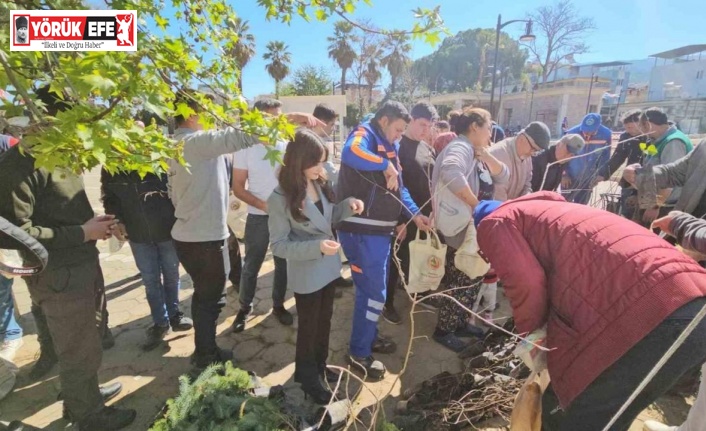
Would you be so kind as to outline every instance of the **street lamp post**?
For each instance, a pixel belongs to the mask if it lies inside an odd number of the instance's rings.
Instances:
[[[499,50],[499,41],[502,28],[510,24],[517,22],[526,22],[525,34],[521,36],[519,40],[522,42],[531,42],[536,38],[532,33],[532,20],[513,20],[502,23],[501,15],[499,13],[496,28],[496,34],[493,73],[491,88],[490,111],[492,116],[495,117],[494,104],[494,95],[496,84],[497,67]]]
[[[586,116],[589,112],[590,108],[590,104],[592,93],[593,86],[594,82],[598,83],[598,76],[594,74],[592,74],[590,84],[586,107]]]
[[[503,69],[500,75],[501,75],[500,80],[500,92],[498,102],[498,108],[500,109],[502,106],[502,99],[503,97],[504,87],[506,83],[507,75],[510,70],[509,66]],[[502,111],[499,111],[497,117],[495,119],[498,124],[501,124],[500,119],[500,114],[502,114]]]

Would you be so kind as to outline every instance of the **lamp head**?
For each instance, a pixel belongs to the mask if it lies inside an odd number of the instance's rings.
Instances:
[[[525,42],[530,42],[535,41],[536,37],[532,32],[533,21],[531,20],[532,19],[528,20],[526,25],[525,34],[520,37],[518,41]]]

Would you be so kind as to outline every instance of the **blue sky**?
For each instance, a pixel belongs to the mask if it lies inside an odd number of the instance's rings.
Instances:
[[[577,62],[585,62],[640,59],[652,54],[689,44],[706,43],[705,11],[703,1],[691,0],[668,1],[664,0],[573,0],[581,14],[595,18],[597,29],[585,40],[591,48],[591,53],[577,57]],[[339,80],[340,72],[335,64],[328,58],[326,37],[333,33],[333,20],[324,23],[295,19],[289,26],[276,22],[267,22],[264,11],[254,0],[231,0],[236,12],[249,21],[257,42],[257,55],[244,70],[243,80],[245,97],[250,97],[274,91],[274,83],[265,70],[265,62],[261,57],[269,40],[284,40],[292,53],[292,70],[307,63],[328,68],[333,79]],[[494,28],[499,12],[505,21],[524,17],[525,13],[550,2],[544,0],[372,0],[374,6],[370,7],[362,2],[353,17],[359,19],[370,18],[375,25],[385,28],[410,28],[414,20],[411,10],[418,6],[431,8],[441,3],[441,12],[447,27],[452,33],[471,28]],[[412,57],[417,58],[432,52],[434,48],[420,41],[414,43]],[[508,25],[504,30],[515,36],[521,35],[524,28],[522,23]]]

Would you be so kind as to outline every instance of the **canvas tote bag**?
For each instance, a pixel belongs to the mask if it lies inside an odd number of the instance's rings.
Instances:
[[[473,222],[468,224],[464,242],[457,251],[454,259],[454,263],[457,269],[463,272],[472,279],[485,275],[490,268],[490,264],[481,257],[479,251],[479,247],[477,243],[477,233]]]
[[[409,243],[410,260],[409,281],[407,288],[408,293],[418,293],[437,289],[445,273],[445,261],[447,246],[441,242],[436,232],[432,230],[426,234],[426,239],[420,239],[420,231],[417,230],[416,238]],[[396,265],[393,264],[389,270],[397,270]]]
[[[242,239],[244,236],[245,227],[247,215],[247,205],[242,202],[231,193],[229,197],[229,209],[227,215],[227,223],[237,238]]]

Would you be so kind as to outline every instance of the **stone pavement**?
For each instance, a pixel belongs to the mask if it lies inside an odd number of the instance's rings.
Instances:
[[[99,377],[102,384],[119,380],[124,386],[123,392],[110,404],[137,409],[137,420],[128,430],[145,431],[167,399],[176,395],[178,388],[177,378],[190,370],[189,357],[193,351],[193,332],[170,334],[164,347],[145,353],[139,347],[151,322],[143,285],[127,244],[118,253],[108,254],[107,242],[99,242],[100,258],[106,282],[110,317],[109,322],[116,339],[116,346],[105,352]],[[310,411],[315,407],[303,399],[302,393],[292,381],[296,333],[296,319],[293,327],[282,327],[270,313],[273,271],[272,259],[269,255],[259,277],[253,315],[243,333],[233,335],[229,329],[237,310],[237,296],[229,286],[228,303],[221,314],[218,329],[218,341],[221,346],[233,349],[237,363],[244,368],[254,371],[268,383],[285,385],[288,399],[299,408]],[[381,333],[396,340],[399,345],[398,354],[380,356],[390,371],[384,381],[367,385],[370,390],[363,390],[355,403],[355,408],[361,409],[372,404],[374,400],[391,390],[391,398],[384,403],[387,414],[392,413],[396,397],[406,388],[444,371],[459,372],[462,364],[455,354],[431,341],[436,315],[424,310],[414,314],[415,339],[407,369],[400,381],[396,378],[402,368],[410,328],[409,303],[404,292],[397,291],[397,303],[406,320],[403,325],[394,326],[380,320]],[[24,331],[24,345],[18,353],[16,361],[21,370],[15,391],[0,403],[0,421],[22,420],[29,424],[48,430],[63,430],[67,425],[61,417],[61,403],[56,400],[60,389],[56,369],[41,382],[28,383],[27,375],[38,351],[34,325],[30,310],[30,300],[24,281],[16,279],[14,290]],[[354,300],[354,289],[344,289],[342,298],[336,299],[332,326],[330,364],[344,366]],[[99,172],[91,172],[84,176],[89,197],[97,213],[103,213],[99,198]],[[190,315],[191,280],[182,270],[181,310]],[[688,406],[684,403],[673,408],[663,405],[657,408],[666,411],[670,422],[677,423],[684,419]],[[293,296],[289,293],[285,306],[296,315]],[[641,418],[649,416],[660,418],[659,412],[644,412]],[[630,431],[641,431],[641,421],[637,421]],[[506,300],[501,311],[509,312]],[[350,276],[347,266],[345,275]]]

